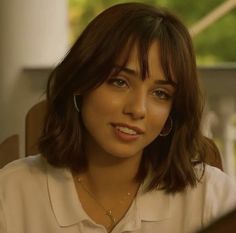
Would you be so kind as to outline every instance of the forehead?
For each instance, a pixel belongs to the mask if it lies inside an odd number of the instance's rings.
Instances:
[[[171,59],[163,59],[163,55],[168,51],[168,58],[170,57],[169,55],[170,50],[166,48],[166,43],[162,44],[158,38],[156,38],[151,41],[144,40],[140,38],[136,37],[136,38],[132,36],[128,38],[127,42],[124,46],[115,62],[114,66],[117,66],[121,68],[115,69],[117,73],[126,67],[131,68],[137,71],[142,79],[143,80],[149,77],[153,72],[154,76],[157,72],[161,73],[162,77],[176,87],[178,82],[177,78],[175,77],[175,73],[172,69]]]
[[[126,45],[121,54],[118,58],[115,65],[119,68],[120,66],[120,70],[125,70],[123,69],[127,68],[136,72],[136,74],[144,80],[144,79],[153,77],[157,79],[167,79],[165,74],[164,73],[162,66],[160,51],[160,44],[158,40],[154,40],[144,51],[138,42],[134,43],[129,46]],[[169,80],[167,81],[171,81],[173,80]]]
[[[136,67],[143,65],[139,63],[142,63],[147,62],[147,64],[151,65],[156,62],[160,64],[159,47],[159,43],[158,41],[154,41],[149,45],[144,47],[147,47],[144,51],[143,46],[140,45],[141,41],[135,41],[134,44],[132,40],[132,42],[127,42],[127,43],[122,50],[116,62],[117,64],[121,65],[125,65],[130,64],[138,66]]]

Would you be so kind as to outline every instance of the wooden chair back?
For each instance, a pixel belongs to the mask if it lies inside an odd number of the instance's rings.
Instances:
[[[206,137],[206,139],[208,143],[208,150],[206,154],[206,163],[210,165],[218,168],[223,171],[223,165],[221,155],[219,150],[213,140]]]
[[[44,120],[46,111],[46,101],[41,101],[32,107],[28,112],[26,116],[25,125],[25,152],[26,156],[38,154],[38,140],[41,135],[43,127]]]
[[[19,158],[19,135],[15,134],[17,135],[13,135],[4,140],[0,145],[0,169],[8,163]]]

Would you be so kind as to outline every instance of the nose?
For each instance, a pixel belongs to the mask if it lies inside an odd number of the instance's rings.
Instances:
[[[134,92],[126,97],[126,101],[124,106],[123,113],[130,116],[131,118],[136,120],[140,119],[144,119],[146,115],[146,97],[143,92],[143,94]]]

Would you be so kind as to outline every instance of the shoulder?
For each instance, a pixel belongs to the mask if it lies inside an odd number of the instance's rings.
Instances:
[[[210,219],[216,216],[216,217],[224,214],[230,211],[236,207],[236,181],[231,177],[224,172],[217,168],[213,167],[207,164],[205,167],[204,173],[197,186],[195,190],[200,190],[205,201],[205,211]],[[199,175],[203,168],[197,167],[197,171]]]
[[[217,168],[206,164],[204,170],[203,166],[200,165],[195,168],[196,170],[197,175],[200,179],[199,183],[209,190],[209,189],[217,191],[218,192],[214,194],[217,195],[217,193],[227,194],[228,191],[230,193],[234,191],[236,192],[236,183],[234,179],[224,172]],[[201,175],[201,174],[203,174],[202,178]]]
[[[40,154],[35,156],[32,156],[16,160],[6,165],[4,168],[0,169],[0,187],[2,188],[7,185],[8,186],[12,184],[13,185],[17,183],[20,184],[26,183],[26,181],[29,181],[45,173],[45,165],[46,163]]]

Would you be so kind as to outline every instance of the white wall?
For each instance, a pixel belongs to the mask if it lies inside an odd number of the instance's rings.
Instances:
[[[53,67],[64,55],[67,50],[68,44],[68,31],[67,0],[1,0],[0,3],[0,91],[0,142],[11,135],[16,133],[20,135],[21,151],[21,156],[24,156],[24,122],[26,113],[30,107],[41,100],[47,79],[48,73],[46,68]]]

